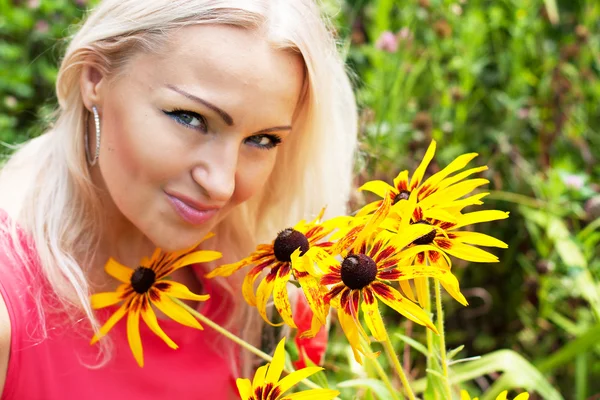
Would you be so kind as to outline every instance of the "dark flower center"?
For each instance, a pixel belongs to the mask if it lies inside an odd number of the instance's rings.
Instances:
[[[351,289],[361,289],[375,280],[377,272],[377,266],[373,259],[364,254],[352,254],[345,258],[341,266],[341,278],[344,284]]]
[[[431,244],[434,240],[436,236],[436,231],[435,229],[433,230],[427,234],[420,237],[413,241],[413,244],[418,245],[426,245]],[[424,224],[429,225],[433,225],[427,221],[423,220],[421,220],[414,223],[415,224]]]
[[[156,276],[155,272],[151,269],[146,267],[138,267],[134,272],[131,278],[131,285],[135,292],[142,294],[146,293],[152,287],[156,280]]]
[[[401,200],[408,200],[410,196],[410,191],[405,190],[401,190],[394,198],[392,201],[392,206]]]
[[[291,262],[291,255],[296,249],[300,248],[300,254],[302,255],[310,248],[309,242],[305,235],[291,228],[287,228],[279,233],[274,242],[274,254],[278,261],[285,262]]]

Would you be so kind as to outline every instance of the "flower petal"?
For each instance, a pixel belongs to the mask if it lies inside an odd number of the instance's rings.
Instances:
[[[435,153],[436,147],[436,143],[433,139],[425,154],[420,164],[414,172],[410,181],[410,189],[411,193],[415,188],[419,186],[426,170]]]
[[[458,222],[452,229],[457,229],[461,227],[478,223],[498,220],[505,219],[509,217],[509,213],[507,212],[496,210],[483,210],[469,213],[462,215]]]
[[[267,364],[260,367],[259,367],[255,373],[252,383],[252,387],[255,392],[257,388],[258,388],[263,386],[265,382],[265,378],[270,364],[268,362]]]
[[[241,398],[241,400],[250,400],[252,395],[252,385],[250,380],[246,379],[238,378],[236,381],[236,385]]]
[[[289,299],[289,295],[286,287],[289,281],[291,270],[289,264],[280,268],[276,276],[273,288],[273,299],[275,307],[281,316],[284,323],[293,328],[296,329],[297,327],[292,317],[291,305]]]
[[[378,200],[373,202],[369,203],[364,206],[356,213],[356,217],[362,217],[371,214],[376,211],[378,207],[382,204],[382,200]]]
[[[380,300],[393,309],[407,318],[417,323],[428,327],[437,333],[437,330],[427,314],[424,310],[400,294],[400,293],[390,286],[380,282],[373,282],[371,286],[375,294]]]
[[[174,302],[166,295],[157,291],[159,299],[157,301],[153,301],[153,304],[162,312],[167,316],[177,322],[183,325],[197,329],[202,330],[204,329],[200,324],[190,313]]]
[[[427,277],[414,278],[414,282],[417,294],[417,298],[420,306],[426,308],[430,300],[430,295],[427,289]]]
[[[491,247],[508,248],[508,245],[504,242],[493,237],[482,233],[477,232],[465,231],[453,231],[452,233],[453,239],[459,242],[468,244],[484,246]]]
[[[284,322],[274,323],[270,321],[267,315],[267,303],[273,292],[275,282],[275,278],[270,278],[269,275],[261,281],[257,289],[256,298],[256,307],[264,321],[273,326],[280,326],[284,324]]]
[[[483,172],[489,168],[486,166],[481,166],[479,167],[474,167],[452,176],[448,178],[444,179],[437,185],[438,191],[444,189],[461,181],[462,181],[471,175],[479,172]]]
[[[115,313],[111,315],[111,316],[93,337],[90,343],[92,345],[96,343],[100,339],[108,333],[114,326],[114,325],[126,315],[129,309],[130,300],[128,299]]]
[[[242,286],[242,294],[247,303],[251,306],[256,307],[256,298],[254,290],[255,281],[256,281],[259,275],[263,270],[264,268],[270,264],[270,261],[258,265],[252,268],[247,274],[244,279]],[[277,267],[277,265],[273,265],[273,269]]]
[[[463,168],[472,160],[479,154],[475,153],[468,153],[460,156],[455,159],[443,169],[429,177],[422,185],[424,187],[434,187],[439,185],[437,184],[443,185],[444,181],[443,180],[451,174]],[[478,172],[488,168],[484,166],[485,167],[480,167],[471,169],[470,172],[463,177],[459,177],[456,181],[457,182],[476,172],[477,171],[472,170],[480,170]],[[441,187],[449,186],[450,185],[445,185]],[[453,177],[448,179],[450,180],[455,177]],[[456,174],[459,175],[464,174],[464,172],[461,174]]]
[[[405,225],[392,240],[391,244],[400,249],[404,248],[416,240],[431,233],[432,230],[435,230],[435,226],[424,224],[413,224],[409,225]]]
[[[361,345],[359,333],[357,328],[356,323],[352,317],[348,314],[340,307],[338,310],[338,320],[347,339],[352,349],[354,356],[355,360],[362,365],[362,359],[360,355],[365,353]]]
[[[416,302],[417,300],[414,294],[409,280],[401,280],[399,281],[400,287],[405,296],[411,300],[411,301]],[[381,279],[385,280],[387,279],[383,278]]]
[[[154,333],[164,341],[170,348],[174,349],[178,349],[178,345],[172,340],[166,334],[159,325],[155,314],[148,300],[145,300],[148,302],[142,307],[141,314],[144,321],[152,331]]]
[[[334,256],[330,254],[326,251],[318,247],[311,247],[305,255],[309,257],[309,260],[314,261],[317,265],[321,271],[315,269],[306,262],[303,265],[305,271],[318,278],[322,275],[321,270],[326,273],[330,272],[332,268],[339,267],[340,263]]]
[[[205,301],[209,299],[211,295],[199,295],[195,294],[189,290],[186,286],[180,283],[173,281],[168,281],[164,280],[156,283],[155,287],[170,296],[182,299],[198,301]]]
[[[118,280],[123,283],[130,283],[134,270],[121,264],[112,258],[111,257],[105,265],[105,271],[110,275]]]
[[[272,361],[270,363],[265,379],[265,384],[271,383],[275,384],[278,382],[284,367],[285,357],[285,338],[282,338],[278,344],[274,353]]]
[[[468,197],[443,204],[438,205],[443,208],[447,211],[452,214],[457,214],[461,212],[465,207],[473,205],[482,205],[483,203],[481,199],[489,195],[489,192],[482,192]]]
[[[466,195],[474,190],[478,187],[489,183],[488,179],[479,178],[469,180],[460,182],[447,188],[434,193],[422,200],[419,204],[423,209],[428,209],[437,204],[447,204],[447,203],[458,199]]]
[[[503,390],[496,398],[496,400],[507,400],[508,390]]]
[[[391,206],[391,200],[390,196],[386,196],[383,201],[381,205],[368,221],[362,228],[351,247],[355,250],[359,249],[368,239],[379,226],[387,217],[389,213]]]
[[[303,391],[288,395],[280,399],[283,400],[329,400],[333,399],[341,393],[337,390],[327,389],[311,389],[309,390]]]
[[[461,390],[460,394],[461,396],[461,400],[471,400],[470,396],[466,390]]]
[[[399,192],[403,190],[408,190],[408,183],[409,185],[408,179],[409,171],[407,170],[403,170],[394,178],[393,183],[394,186],[397,190]]]
[[[325,305],[323,300],[322,287],[319,283],[319,280],[306,272],[300,271],[296,271],[295,274],[298,281],[301,286],[310,308],[316,317],[323,326],[326,322]],[[308,258],[304,258],[304,263],[312,263]],[[294,263],[293,258],[291,263]]]
[[[133,355],[136,361],[140,367],[144,366],[143,350],[142,345],[139,328],[140,308],[139,303],[141,299],[139,296],[132,301],[132,306],[127,319],[127,332],[128,342],[131,349]]]
[[[459,242],[455,240],[441,239],[436,238],[433,242],[450,255],[467,261],[476,262],[488,262],[490,263],[499,261],[498,257],[491,253],[473,246]]]
[[[323,368],[315,366],[316,367],[309,367],[301,369],[302,370],[295,371],[288,375],[283,378],[275,387],[279,388],[280,393],[284,393],[297,384],[301,381],[314,374],[318,372],[323,370]]]
[[[516,400],[528,400],[529,398],[529,393],[525,392],[518,395],[513,399]]]
[[[207,250],[201,250],[186,255],[172,265],[169,269],[172,272],[186,266],[200,263],[204,263],[213,261],[222,258],[222,253],[217,251]]]
[[[426,218],[438,220],[440,221],[451,222],[455,223],[457,220],[457,216],[450,212],[446,209],[439,207],[435,207],[427,210],[423,210],[424,217]]]
[[[387,333],[379,310],[377,301],[370,289],[363,289],[364,299],[361,306],[365,319],[365,321],[369,329],[377,341],[385,341],[387,338]]]
[[[92,295],[90,301],[91,301],[91,305],[93,309],[99,309],[113,305],[123,300],[122,295],[123,297],[123,292],[105,292],[103,293],[97,293]]]
[[[397,190],[386,182],[379,180],[374,180],[365,183],[357,190],[362,191],[369,191],[381,197],[385,197],[388,192],[397,192]]]
[[[206,278],[214,278],[218,276],[227,277],[238,271],[240,269],[252,263],[252,261],[247,258],[239,261],[235,263],[227,264],[222,265],[214,269],[205,275]]]

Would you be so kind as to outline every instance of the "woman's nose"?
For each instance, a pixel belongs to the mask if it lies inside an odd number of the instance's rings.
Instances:
[[[216,205],[222,205],[228,201],[232,196],[235,190],[235,182],[238,160],[238,155],[239,147],[235,148],[223,149],[225,148],[215,149],[200,156],[201,160],[192,170],[192,177],[196,183],[200,186],[210,201]]]

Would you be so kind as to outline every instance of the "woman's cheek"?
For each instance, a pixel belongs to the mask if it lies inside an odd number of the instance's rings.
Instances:
[[[238,172],[236,176],[235,204],[239,204],[245,202],[258,193],[262,191],[275,165],[275,150],[270,150],[268,151],[273,154],[263,155],[262,159],[245,161],[238,166]],[[260,150],[264,151],[268,150]]]

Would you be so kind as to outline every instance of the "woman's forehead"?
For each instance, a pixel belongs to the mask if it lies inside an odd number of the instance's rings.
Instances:
[[[291,51],[274,48],[261,32],[225,25],[196,25],[184,28],[172,34],[168,46],[157,54],[147,53],[133,59],[126,74],[133,84],[136,80],[140,90],[153,89],[162,89],[175,86],[227,109],[247,108],[250,104],[258,110],[269,109],[271,113],[278,113],[291,116],[298,102],[304,78],[304,64],[300,55]],[[277,121],[288,123],[292,121]]]

